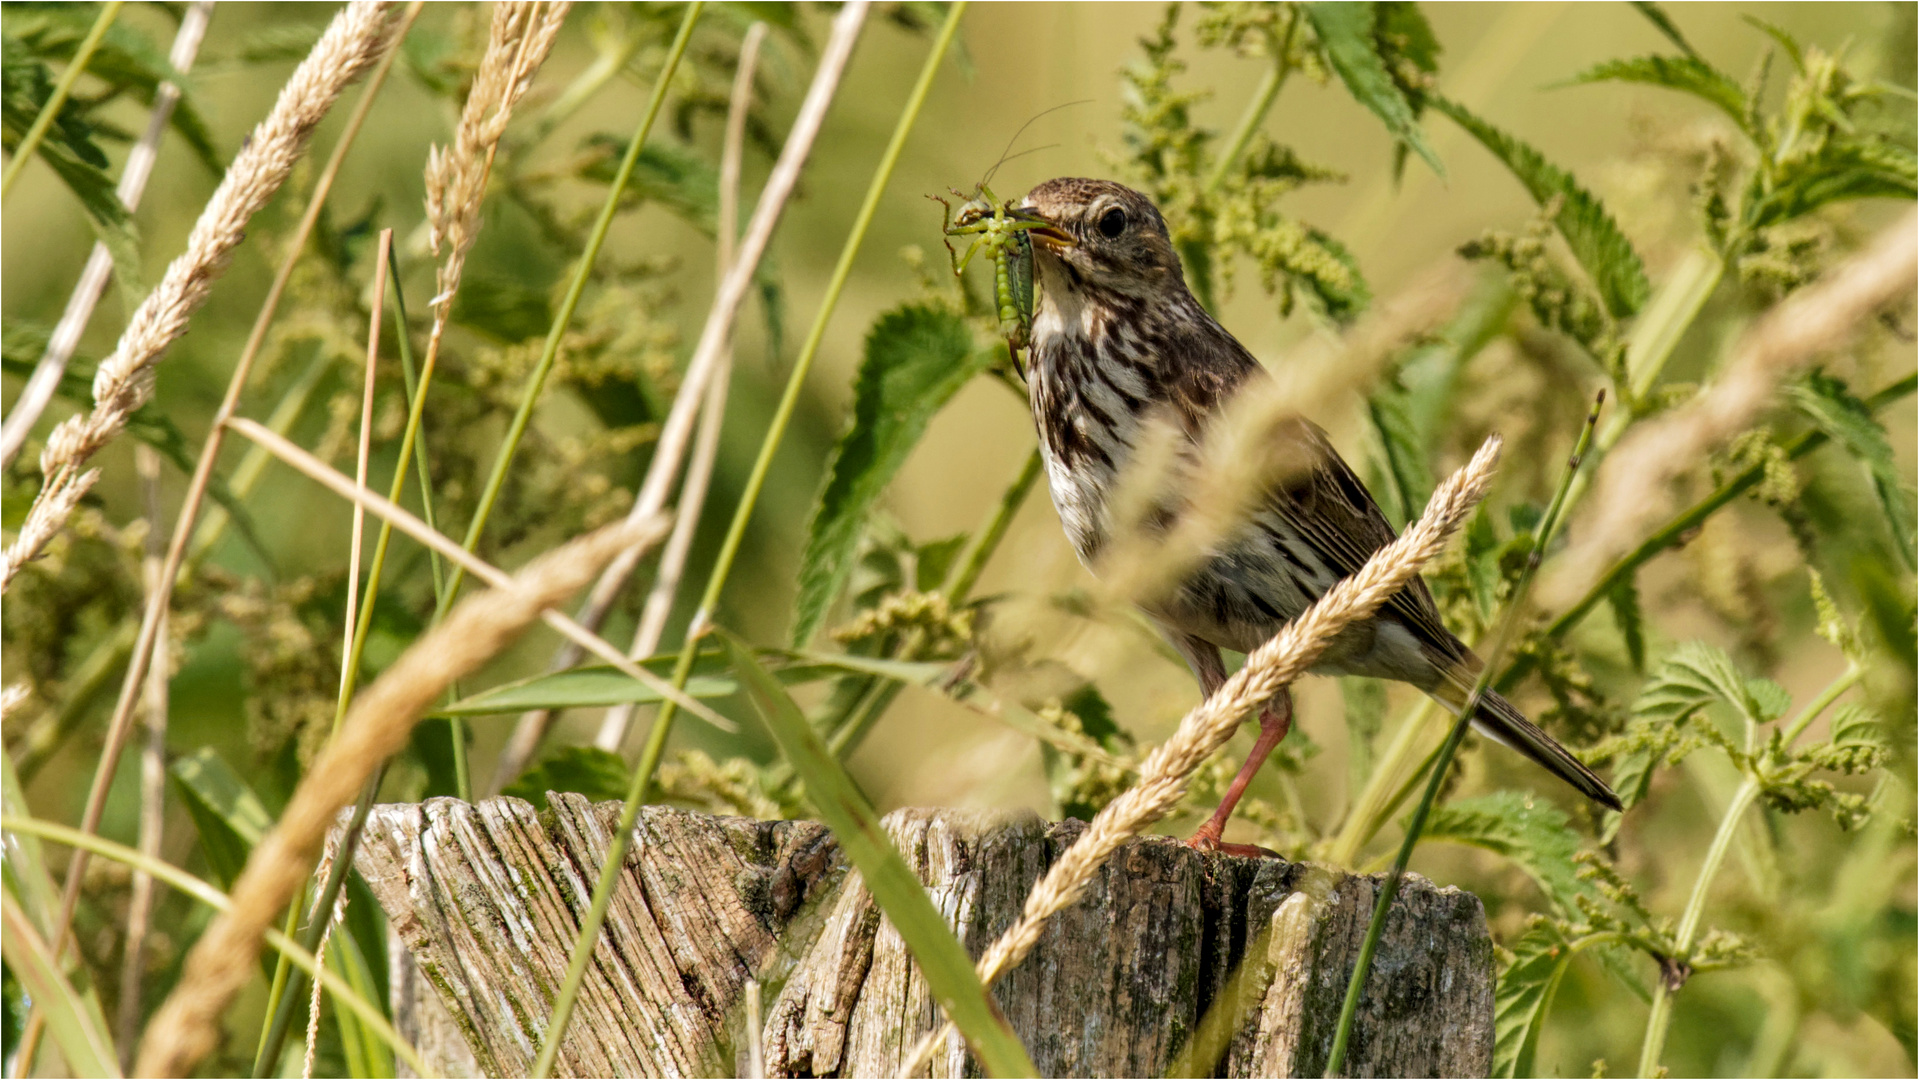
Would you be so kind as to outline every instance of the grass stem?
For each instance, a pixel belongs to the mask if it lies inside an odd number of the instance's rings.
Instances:
[[[55,122],[92,57],[124,6],[124,0],[111,0],[104,4],[89,31],[78,45],[72,59],[63,71],[46,102],[17,146],[0,182],[0,203],[10,193],[28,161],[34,156],[45,136]]]
[[[658,74],[646,108],[624,154],[581,253],[572,279],[552,322],[539,358],[522,389],[521,397],[485,483],[462,546],[467,552],[475,551],[504,484],[574,314],[592,277],[593,268],[620,208],[621,201],[704,6],[702,0],[692,0]],[[456,597],[464,578],[463,568],[455,565],[447,592],[448,602]],[[443,604],[435,613],[436,624],[448,610]]]

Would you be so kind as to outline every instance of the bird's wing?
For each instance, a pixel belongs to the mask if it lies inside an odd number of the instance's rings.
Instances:
[[[1282,437],[1296,442],[1307,465],[1281,481],[1273,493],[1274,502],[1313,549],[1342,578],[1356,574],[1372,556],[1398,536],[1358,476],[1337,452],[1322,429],[1301,417],[1284,424]],[[1451,657],[1462,648],[1440,618],[1429,588],[1417,575],[1386,605],[1418,638]]]
[[[1341,579],[1357,573],[1369,558],[1398,537],[1364,485],[1318,426],[1303,418],[1292,418],[1279,425],[1277,437],[1297,446],[1296,465],[1273,487],[1270,509],[1284,516],[1325,565]],[[1216,417],[1234,393],[1250,380],[1268,378],[1266,371],[1242,348],[1215,351],[1198,362],[1176,365],[1168,390],[1182,416]],[[1450,659],[1463,660],[1464,648],[1442,622],[1428,586],[1417,576],[1388,602],[1387,607],[1417,637]],[[1313,583],[1299,582],[1311,592]]]

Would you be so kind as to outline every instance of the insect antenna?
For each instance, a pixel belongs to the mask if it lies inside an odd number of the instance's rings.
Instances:
[[[1009,140],[999,159],[983,175],[976,186],[976,190],[983,188],[990,182],[1004,163],[1026,154],[1060,145],[1056,143],[1015,154],[1011,153],[1013,147],[1028,128],[1040,119],[1050,114],[1072,106],[1089,103],[1094,99],[1080,99],[1051,107],[1036,114],[1023,124]]]

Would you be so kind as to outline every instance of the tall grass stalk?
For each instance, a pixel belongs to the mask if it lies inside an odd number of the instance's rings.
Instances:
[[[698,529],[719,452],[734,353],[729,340],[718,359],[705,393],[698,434],[683,479],[673,532],[663,550],[654,581],[647,596],[628,656],[637,660],[657,652],[674,605]],[[723,140],[719,180],[716,251],[717,288],[723,289],[737,262],[739,201],[745,137],[760,49],[768,31],[765,22],[754,22],[742,39]],[[624,741],[635,709],[630,703],[608,709],[596,739],[597,747],[616,753]]]
[[[743,298],[749,272],[763,254],[837,90],[865,19],[868,4],[856,1],[841,10],[792,130],[762,194],[737,264],[714,305],[656,449],[654,459],[634,506],[634,513],[662,506],[706,381],[718,363],[736,308]],[[559,990],[532,1075],[543,1078],[552,1070],[610,902],[652,773],[644,762],[634,773],[581,929],[570,955],[567,974]],[[953,7],[874,181],[848,249],[855,248],[916,114],[965,4]],[[684,688],[697,644],[698,615],[670,682],[676,693],[666,697],[648,743],[650,749],[669,726],[677,692]],[[818,345],[818,334],[811,336],[788,387],[796,386]],[[837,273],[822,309],[829,310],[846,275]],[[596,585],[595,600],[612,576],[607,574]],[[776,413],[775,430],[784,425]],[[842,271],[851,257],[842,255]]]
[[[114,255],[104,239],[96,241],[32,375],[20,390],[0,432],[0,468],[12,463],[54,394],[114,270]],[[168,80],[156,90],[144,133],[128,154],[113,192],[130,216],[138,208],[155,163],[160,145],[182,93],[178,80]],[[214,0],[194,0],[183,13],[167,60],[173,70],[183,77],[192,67],[211,15]]]
[[[1461,742],[1470,726],[1477,704],[1490,685],[1517,628],[1530,585],[1564,512],[1571,485],[1592,442],[1605,396],[1603,390],[1595,401],[1568,460],[1564,474],[1541,521],[1529,557],[1507,601],[1506,609],[1480,672],[1431,767],[1426,789],[1409,822],[1396,859],[1379,891],[1369,925],[1349,981],[1325,1070],[1327,1078],[1343,1072],[1359,1001],[1397,889]]]
[[[42,141],[68,100],[77,82],[124,6],[124,0],[111,0],[102,7],[89,31],[78,45],[73,57],[54,86],[50,95],[15,149],[13,157],[0,177],[0,203],[10,193],[26,165],[36,154]]]
[[[462,546],[468,552],[476,550],[555,360],[566,331],[592,277],[592,270],[620,207],[620,203],[703,8],[703,0],[688,3],[685,15],[659,72],[646,107],[617,170],[597,218],[586,239],[572,279],[551,324],[540,355],[522,390],[520,400],[484,485]],[[464,569],[455,565],[447,591],[447,600],[456,598],[464,578]],[[435,612],[436,621],[446,614],[443,606]]]

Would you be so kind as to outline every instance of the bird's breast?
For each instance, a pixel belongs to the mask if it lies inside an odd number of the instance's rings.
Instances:
[[[1087,320],[1080,311],[1062,311],[1050,304],[1035,315],[1028,393],[1047,471],[1051,496],[1067,533],[1083,561],[1090,562],[1105,542],[1111,526],[1108,510],[1110,493],[1131,459],[1144,412],[1152,396],[1146,365],[1138,360],[1123,360],[1112,353],[1125,339],[1115,332],[1087,334]]]

